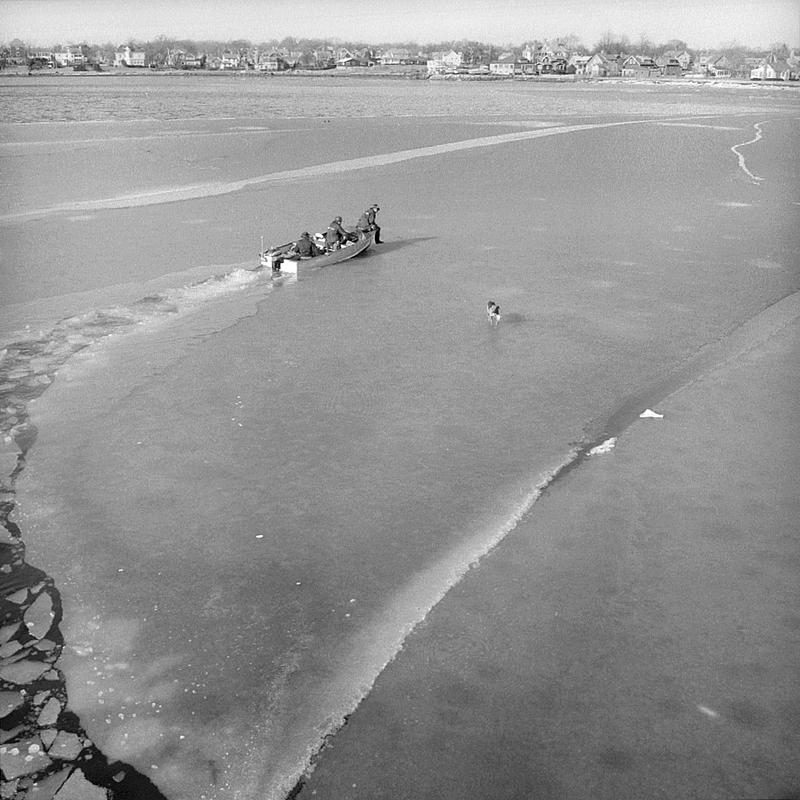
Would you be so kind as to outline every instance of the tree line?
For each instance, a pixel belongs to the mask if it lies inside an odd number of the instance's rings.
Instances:
[[[588,54],[597,52],[637,54],[658,57],[668,52],[713,52],[727,56],[733,63],[762,52],[735,41],[723,44],[716,48],[690,48],[681,38],[655,44],[644,33],[635,39],[608,31],[590,49],[574,34],[530,41],[522,45],[506,45],[502,47],[473,40],[447,40],[420,45],[413,41],[371,43],[358,40],[348,41],[287,37],[255,43],[247,39],[236,39],[228,41],[184,39],[160,36],[153,40],[130,39],[125,42],[107,42],[99,45],[82,43],[80,47],[87,60],[100,62],[126,44],[133,50],[144,52],[147,63],[162,63],[168,52],[179,50],[196,54],[218,55],[224,51],[245,52],[253,50],[313,54],[326,50],[344,48],[351,52],[367,52],[377,55],[388,50],[404,49],[415,55],[423,56],[438,52],[453,50],[463,54],[464,63],[476,65],[489,63],[501,53],[509,53],[520,57],[524,49],[546,42],[561,45],[571,53]],[[29,48],[18,38],[8,44],[0,47],[3,51],[40,51],[48,48]],[[790,50],[784,42],[770,44],[769,51],[782,58],[790,55]],[[51,49],[55,51],[61,45],[54,45]]]

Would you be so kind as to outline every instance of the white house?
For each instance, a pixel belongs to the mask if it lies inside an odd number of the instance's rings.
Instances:
[[[289,68],[289,65],[283,55],[283,54],[276,51],[260,53],[257,68],[263,72],[272,72],[283,71]]]
[[[552,46],[549,42],[545,42],[535,51],[535,60],[540,61],[548,56],[551,63],[557,59],[566,61],[569,57],[570,53],[564,44],[560,43]]]
[[[239,69],[241,64],[240,54],[229,49],[227,49],[222,52],[220,59],[220,69],[225,70],[230,70]]]
[[[613,59],[609,59],[603,51],[592,55],[586,63],[584,67],[584,73],[593,77],[619,76],[620,72],[619,63]]]
[[[144,51],[133,50],[130,46],[126,45],[120,48],[115,52],[114,59],[114,67],[145,67],[145,55]]]
[[[56,48],[52,55],[52,57],[58,67],[64,67],[75,66],[84,64],[86,60],[83,54],[81,46],[76,45],[68,45]]]
[[[575,74],[580,75],[588,74],[588,64],[591,57],[587,55],[573,54],[567,61],[567,65],[568,71],[570,67],[574,68]]]
[[[398,65],[408,63],[411,58],[411,52],[407,49],[398,48],[385,51],[378,58],[379,63],[383,65]]]
[[[450,50],[448,53],[438,52],[432,54],[432,58],[427,61],[427,68],[429,73],[454,72],[463,65],[463,54]]]
[[[513,55],[505,54],[496,60],[489,63],[489,70],[490,74],[501,76],[513,76],[515,69],[515,59]]]
[[[444,65],[445,69],[449,69],[454,70],[462,66],[463,62],[463,54],[450,49],[450,52],[442,53],[434,53],[434,60],[440,61]]]
[[[621,71],[622,77],[641,78],[648,78],[660,75],[661,70],[651,57],[630,55],[622,62]]]
[[[689,51],[685,50],[675,56],[683,71],[689,71],[693,64],[693,56]]]
[[[763,59],[760,65],[751,71],[750,76],[752,80],[779,80],[786,81],[798,79],[798,72],[794,71],[786,61],[781,59]]]

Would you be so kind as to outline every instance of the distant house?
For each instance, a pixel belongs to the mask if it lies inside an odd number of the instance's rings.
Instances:
[[[606,73],[605,68],[608,60],[604,53],[601,52],[591,55],[585,66],[585,74],[595,77],[605,77]]]
[[[456,72],[463,64],[463,54],[451,50],[448,52],[436,52],[432,54],[431,58],[427,60],[427,67],[429,74],[435,74],[451,72]]]
[[[283,55],[277,51],[269,51],[271,52],[260,53],[257,67],[260,71],[267,72],[276,72],[288,70],[289,65]]]
[[[291,59],[286,59],[287,63],[294,61],[297,68],[309,70],[324,70],[331,69],[340,65],[340,60],[337,56],[337,52],[333,48],[326,46],[303,51]]]
[[[548,53],[542,56],[538,61],[538,72],[543,75],[552,74],[565,74],[567,70],[567,58],[557,55],[552,55]]]
[[[703,73],[707,73],[707,68],[709,61],[714,58],[713,54],[707,53],[701,53],[697,59],[695,63],[696,71]]]
[[[522,59],[536,65],[537,72],[541,74],[557,74],[577,71],[577,69],[569,69],[571,59],[578,57],[577,54],[571,54],[563,44],[559,43],[554,45],[548,42],[527,44],[522,51]]]
[[[181,68],[186,54],[186,52],[181,49],[177,48],[175,49],[167,49],[166,57],[164,62],[165,66],[172,68]]]
[[[789,81],[798,79],[798,71],[792,69],[787,60],[767,58],[762,60],[761,64],[751,71],[751,80]]]
[[[567,60],[567,72],[571,72],[577,75],[583,75],[587,74],[587,65],[590,59],[589,55],[572,54]]]
[[[416,53],[411,53],[409,58],[406,62],[406,64],[411,65],[420,66],[425,64],[427,60],[427,55],[420,51]]]
[[[615,58],[610,57],[601,51],[592,55],[588,60],[585,66],[585,74],[594,77],[617,77],[621,75],[620,62]]]
[[[336,66],[354,66],[353,61],[357,60],[354,54],[346,48],[340,47],[335,52],[334,57]]]
[[[375,62],[369,50],[357,50],[352,52],[344,48],[340,48],[335,55],[335,63],[336,67],[348,68],[349,67],[364,67],[373,66]]]
[[[50,67],[55,66],[55,62],[52,52],[45,50],[30,50],[27,55],[27,62],[29,66],[40,67]],[[23,63],[10,59],[9,64],[18,64]]]
[[[673,59],[680,65],[682,72],[689,71],[693,64],[693,55],[687,50],[680,51],[675,49],[671,49],[664,52],[661,57],[655,60],[660,66],[664,66]]]
[[[445,67],[444,62],[435,55],[428,59],[426,64],[428,75],[441,74],[445,72]]]
[[[494,75],[501,76],[513,76],[515,72],[515,68],[516,60],[513,55],[505,54],[496,60],[490,61],[489,66],[489,72]]]
[[[733,69],[733,75],[738,78],[742,78],[749,79],[751,75],[752,70],[758,67],[762,61],[762,57],[757,57],[747,56],[741,58],[735,65]]]
[[[196,55],[191,53],[185,53],[181,67],[181,68],[186,70],[199,69],[204,69],[206,64],[206,54],[200,54]]]
[[[382,65],[386,66],[391,65],[400,65],[409,63],[412,57],[410,51],[407,49],[394,49],[390,50],[387,50],[378,57],[378,62]]]
[[[51,63],[52,53],[48,51],[28,51],[24,44],[19,39],[14,39],[8,46],[0,49],[0,58],[3,66],[21,66],[29,63],[31,59],[44,59],[43,63],[47,64]]]
[[[565,61],[569,58],[570,52],[563,43],[557,43],[553,45],[546,41],[536,49],[535,56],[536,60],[540,61],[548,57],[552,63],[552,59],[562,59]]]
[[[178,49],[169,49],[164,64],[169,68],[190,70],[191,69],[202,69],[206,67],[207,58],[205,54],[198,55]]]
[[[732,71],[732,65],[729,59],[725,55],[710,56],[706,61],[705,66],[706,73],[710,76],[720,78],[731,77]]]
[[[86,59],[81,46],[75,45],[58,46],[52,54],[52,59],[58,67],[72,67],[82,65],[86,63]]]
[[[674,57],[662,56],[656,59],[656,63],[660,70],[662,75],[668,77],[680,77],[683,73],[683,69],[679,61]]]
[[[457,69],[463,65],[463,53],[454,51],[453,49],[442,55],[442,61],[446,68]]]
[[[121,67],[142,68],[146,66],[145,60],[146,60],[145,52],[140,50],[135,50],[128,45],[126,45],[117,49],[114,55],[114,67]]]
[[[724,55],[712,53],[705,53],[700,55],[696,65],[699,72],[711,77],[730,77],[732,73],[732,65],[729,59]]]
[[[643,56],[636,56],[630,55],[622,62],[621,69],[621,73],[622,77],[635,78],[651,78],[659,75],[660,71],[659,67],[651,57]]]
[[[239,53],[226,48],[220,55],[220,69],[225,70],[235,70],[240,68],[240,57]]]
[[[318,68],[325,69],[334,67],[336,62],[335,52],[333,48],[328,46],[324,46],[316,49],[314,52]]]
[[[689,51],[685,50],[675,56],[676,59],[679,63],[683,71],[688,71],[692,68],[693,64],[693,56]]]

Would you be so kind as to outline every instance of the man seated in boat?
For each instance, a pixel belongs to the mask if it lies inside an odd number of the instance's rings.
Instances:
[[[342,227],[342,216],[337,216],[329,225],[326,231],[325,236],[326,244],[328,251],[337,250],[344,244],[352,239],[352,234]]]
[[[303,232],[299,240],[297,240],[292,248],[300,258],[310,258],[322,255],[323,251],[318,248],[316,244],[312,241],[308,232]]]

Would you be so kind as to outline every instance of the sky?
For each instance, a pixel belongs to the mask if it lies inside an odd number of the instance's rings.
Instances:
[[[152,40],[161,35],[177,38],[226,41],[243,38],[256,43],[289,36],[375,44],[410,41],[420,44],[466,39],[499,45],[520,44],[535,39],[554,39],[574,33],[590,49],[609,32],[626,36],[635,44],[643,35],[656,44],[679,38],[691,48],[711,48],[735,41],[754,48],[766,48],[779,41],[800,48],[800,0],[227,0],[0,0],[0,42],[7,43],[16,38],[35,46],[85,42],[97,44]]]

